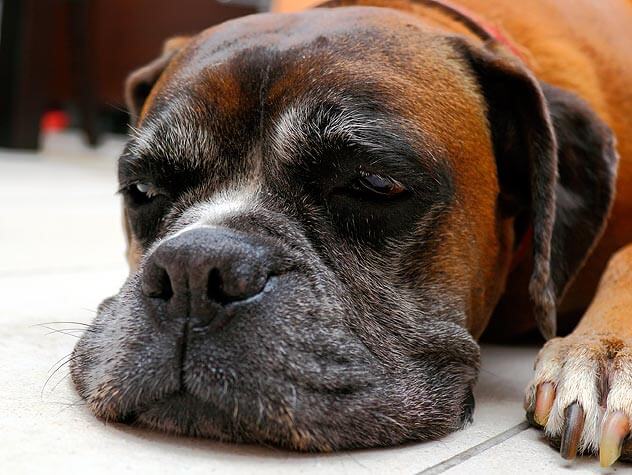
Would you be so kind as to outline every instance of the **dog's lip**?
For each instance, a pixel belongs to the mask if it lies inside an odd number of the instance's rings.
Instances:
[[[185,390],[180,390],[171,392],[153,400],[144,402],[138,407],[127,411],[119,416],[118,422],[131,425],[135,425],[139,423],[143,415],[163,407],[168,408],[174,403],[182,407],[189,407],[194,410],[203,405],[209,405],[209,403],[199,398]]]
[[[177,391],[165,395],[145,404],[136,410],[131,410],[119,417],[117,422],[142,429],[180,436],[209,438],[219,440],[242,443],[248,441],[235,432],[234,427],[235,421],[230,412],[226,412],[220,407],[213,403],[199,398],[187,391]]]
[[[139,403],[136,407],[131,407],[117,417],[117,422],[131,425],[152,426],[143,420],[143,417],[151,413],[159,413],[166,417],[182,415],[185,417],[193,413],[202,414],[208,419],[216,419],[218,422],[224,420],[229,416],[222,404],[218,405],[216,401],[205,399],[183,387]],[[332,395],[353,397],[365,392],[369,385],[367,381],[333,387],[322,387],[310,386],[312,391],[323,396],[328,396]]]

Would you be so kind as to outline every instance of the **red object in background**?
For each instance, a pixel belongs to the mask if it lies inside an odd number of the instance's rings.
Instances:
[[[51,110],[46,112],[42,115],[41,122],[41,128],[42,132],[52,132],[64,130],[68,127],[70,123],[70,119],[68,115],[65,111],[61,110]]]

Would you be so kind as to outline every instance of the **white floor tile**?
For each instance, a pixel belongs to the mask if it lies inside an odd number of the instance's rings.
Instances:
[[[475,475],[538,474],[544,475],[553,474],[567,474],[580,475],[617,473],[626,474],[632,473],[632,469],[629,465],[618,463],[608,469],[601,469],[598,460],[593,457],[581,457],[572,462],[564,461],[554,449],[550,448],[541,432],[532,428],[530,428],[504,442],[444,472],[447,475],[458,475],[462,474]]]
[[[22,274],[39,270],[48,271],[58,269],[88,268],[99,269],[106,265],[111,268],[124,262],[124,241],[121,222],[119,198],[114,195],[117,189],[115,164],[116,152],[107,158],[84,149],[82,157],[64,161],[51,153],[38,155],[0,151],[0,275],[7,272]]]

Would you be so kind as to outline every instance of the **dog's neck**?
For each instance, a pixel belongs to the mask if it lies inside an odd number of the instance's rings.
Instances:
[[[477,37],[485,43],[491,42],[495,42],[503,46],[511,53],[525,61],[524,53],[512,39],[498,26],[474,12],[449,0],[411,0],[411,3],[423,6],[437,11],[465,27],[470,33]]]

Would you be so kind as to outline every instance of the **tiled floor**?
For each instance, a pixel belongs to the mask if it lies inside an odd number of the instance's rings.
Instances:
[[[595,460],[584,459],[568,465],[545,443],[538,432],[523,424],[522,390],[530,375],[535,348],[508,348],[489,346],[483,348],[483,368],[476,392],[477,406],[474,425],[441,440],[386,449],[319,455],[305,455],[259,447],[223,445],[209,441],[170,437],[114,424],[104,425],[90,415],[71,386],[66,366],[54,371],[76,342],[78,325],[48,322],[89,322],[100,299],[115,293],[126,275],[115,178],[115,160],[122,143],[114,139],[93,152],[83,148],[76,136],[48,136],[43,154],[0,153],[0,363],[0,474],[62,473],[66,474],[173,473],[267,473],[416,474],[601,473]],[[629,467],[619,465],[613,471],[632,471]]]

